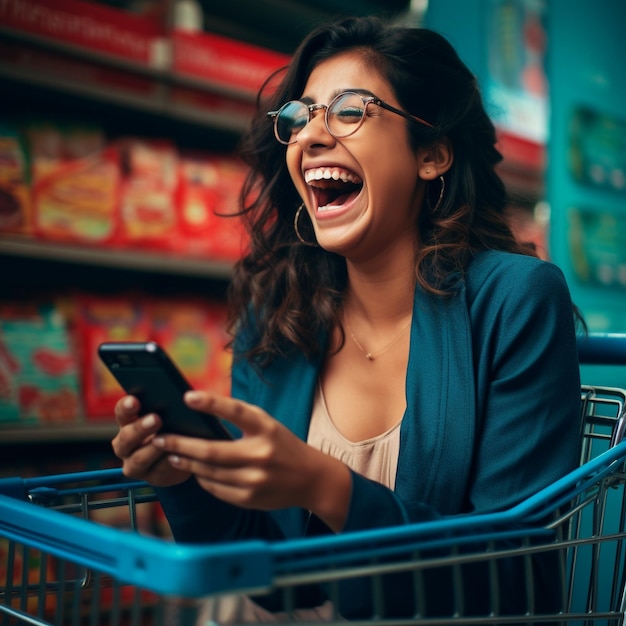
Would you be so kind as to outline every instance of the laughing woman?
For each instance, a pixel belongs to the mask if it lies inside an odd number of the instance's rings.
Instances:
[[[347,19],[316,30],[298,48],[278,87],[259,101],[262,106],[242,147],[251,170],[242,198],[242,213],[250,234],[250,249],[237,265],[230,289],[233,341],[232,399],[205,390],[187,394],[189,407],[218,414],[241,435],[229,443],[158,434],[159,416],[141,416],[136,398],[121,399],[115,411],[120,430],[112,444],[128,475],[154,483],[177,541],[210,542],[248,538],[279,539],[401,525],[455,515],[489,512],[507,508],[559,478],[577,465],[580,391],[572,301],[560,270],[514,240],[505,220],[506,191],[494,168],[500,160],[494,128],[483,107],[476,80],[444,38],[428,30],[392,26],[373,18]],[[339,612],[346,618],[367,615],[369,591],[341,594]],[[411,615],[415,609],[399,584],[388,590],[388,614]],[[271,598],[250,603],[251,619],[270,619]],[[428,611],[436,614],[446,610],[445,585],[436,586]],[[537,595],[549,602],[552,591],[547,587]],[[325,602],[321,596],[305,599],[309,605]]]

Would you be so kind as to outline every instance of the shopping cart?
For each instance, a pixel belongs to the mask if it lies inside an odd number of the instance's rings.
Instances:
[[[325,622],[346,623],[335,607],[345,585],[356,579],[368,581],[367,614],[353,621],[362,624],[517,624],[526,623],[623,624],[626,607],[626,497],[626,443],[623,439],[626,416],[626,390],[585,385],[582,389],[584,425],[581,467],[509,510],[497,513],[458,517],[396,528],[280,542],[245,541],[215,545],[181,545],[149,534],[151,529],[141,528],[141,506],[153,506],[154,495],[145,484],[125,479],[118,470],[0,481],[0,624],[124,624],[209,624],[207,606],[237,597],[280,598],[280,620],[321,622],[298,610],[301,591],[323,586],[328,599]],[[594,336],[580,343],[581,361],[626,363],[626,336]],[[536,601],[537,558],[557,559],[559,570],[554,608],[547,610]],[[450,583],[446,613],[429,611],[430,581],[440,575]],[[511,562],[522,577],[515,581],[518,601],[514,610],[501,604],[502,591],[510,581],[505,575]],[[412,613],[393,616],[389,606],[389,590],[413,595]],[[478,574],[485,604],[478,609],[467,591],[469,578]],[[123,511],[114,528],[101,511]]]

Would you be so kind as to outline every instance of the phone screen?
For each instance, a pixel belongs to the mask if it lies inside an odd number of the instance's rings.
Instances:
[[[138,398],[141,406],[141,414],[156,413],[163,422],[162,432],[171,432],[200,438],[219,439],[233,439],[218,417],[190,409],[184,402],[183,394],[192,388],[162,348],[153,342],[130,342],[112,343],[108,342],[100,345],[98,351],[100,358],[119,383],[125,392]]]

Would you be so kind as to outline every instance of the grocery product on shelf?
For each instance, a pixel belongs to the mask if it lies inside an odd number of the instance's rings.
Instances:
[[[153,300],[150,306],[153,330],[151,334],[152,338],[163,347],[184,374],[192,387],[199,389],[209,389],[226,395],[230,392],[230,373],[231,355],[225,349],[227,338],[225,331],[225,323],[226,313],[224,305],[216,301],[209,303],[198,298],[190,298],[182,300]]]
[[[177,197],[177,204],[179,219],[179,229],[176,237],[170,240],[175,250],[182,255],[201,256],[224,260],[233,260],[239,257],[245,243],[245,234],[241,221],[232,215],[238,210],[238,196],[244,180],[246,171],[242,163],[234,158],[202,152],[183,151],[179,163],[179,183]]]
[[[7,232],[20,232],[27,233],[32,231],[32,219],[29,175],[30,171],[27,161],[27,154],[22,135],[18,125],[7,120],[0,120],[0,230]]]
[[[175,204],[175,196],[177,184],[177,152],[173,142],[166,140],[150,140],[135,138],[129,138],[118,141],[121,156],[121,186],[119,200],[119,243],[127,247],[142,246],[156,248],[168,248],[170,239],[177,228],[177,212]]]
[[[145,341],[151,331],[151,323],[146,310],[137,296],[131,294],[127,297],[106,297],[89,294],[76,295],[73,326],[80,357],[85,410],[87,418],[112,418],[115,403],[121,396],[120,389],[113,377],[100,364],[97,359],[97,348],[103,341]]]
[[[241,220],[233,215],[238,209],[238,198],[246,173],[245,166],[233,156],[205,151],[180,149],[172,140],[161,138],[127,137],[107,138],[103,130],[95,124],[49,120],[24,119],[0,128],[0,151],[5,147],[5,165],[0,164],[0,200],[4,191],[13,193],[12,210],[0,211],[0,232],[31,234],[40,239],[71,244],[84,244],[136,250],[162,251],[180,256],[232,261],[240,256],[246,240]],[[19,151],[21,141],[26,149]],[[32,219],[28,209],[32,204]]]
[[[116,225],[118,220],[120,176],[119,154],[115,146],[108,145],[103,131],[95,125],[42,120],[25,122],[24,127],[31,162],[34,223],[35,234],[39,237],[58,241],[99,243],[104,244],[114,242],[116,238]]]
[[[73,351],[67,324],[60,310],[54,304],[34,303],[0,303],[0,423],[38,424],[68,423],[75,422],[81,418],[78,366],[77,360]]]
[[[153,340],[159,342],[174,359],[193,387],[211,389],[224,394],[229,394],[230,354],[225,349],[227,339],[225,331],[225,309],[223,304],[209,300],[191,297],[174,300],[134,294],[107,297],[89,294],[76,296],[74,318],[75,344],[79,346],[86,420],[110,419],[113,413],[115,402],[124,394],[119,385],[97,357],[97,346],[106,341],[146,341]]]

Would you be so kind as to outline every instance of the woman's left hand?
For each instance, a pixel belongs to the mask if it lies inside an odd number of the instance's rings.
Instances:
[[[199,439],[170,434],[158,435],[152,444],[168,454],[170,463],[177,469],[193,473],[201,487],[219,499],[241,507],[268,510],[297,506],[310,510],[335,530],[340,530],[344,525],[350,500],[351,478],[348,468],[341,462],[313,448],[297,437],[287,428],[260,408],[238,400],[199,391],[186,393],[185,401],[193,409],[217,415],[239,428],[243,434],[242,438],[231,441]]]

